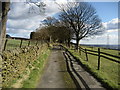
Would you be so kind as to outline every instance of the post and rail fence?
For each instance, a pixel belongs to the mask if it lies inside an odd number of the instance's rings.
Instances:
[[[100,48],[99,47],[97,51],[93,50],[90,50],[85,48],[79,47],[79,52],[81,55],[81,52],[85,53],[86,57],[86,61],[89,61],[88,54],[89,54],[93,55],[98,56],[98,70],[100,70],[100,67],[101,57],[105,58],[109,60],[120,64],[120,60],[119,62],[120,56],[118,56],[110,54],[103,52],[102,53]],[[114,58],[116,59],[113,59]]]
[[[4,46],[4,47],[3,51],[8,50],[15,49],[16,48],[20,48],[26,46],[36,46],[36,45],[44,43],[44,41],[33,40],[29,39],[25,40],[26,39],[6,39]]]

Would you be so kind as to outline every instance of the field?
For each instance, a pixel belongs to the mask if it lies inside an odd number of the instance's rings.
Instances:
[[[93,75],[99,79],[103,84],[105,86],[114,88],[118,88],[119,87],[120,89],[120,87],[119,83],[120,85],[119,78],[120,78],[119,75],[119,64],[115,62],[109,60],[102,57],[101,58],[100,70],[97,70],[98,64],[98,56],[93,56],[95,55],[88,54],[88,61],[86,61],[86,56],[84,52],[81,52],[81,54],[78,52],[71,49],[68,50],[71,52],[72,52],[72,54],[78,58],[79,58],[83,65],[84,65],[91,71],[89,72],[93,72]],[[101,51],[101,52],[105,52],[110,54],[118,56],[119,51],[115,50],[112,50],[101,48],[100,47]],[[86,46],[82,46],[80,47],[85,48],[87,49],[97,51],[98,49],[98,47],[92,47],[94,48]]]
[[[21,40],[19,39],[15,40],[17,39],[8,39],[5,50],[9,50],[17,48],[19,48],[21,43]],[[23,40],[22,43],[21,47],[28,46],[29,40]],[[30,41],[30,45],[36,45],[36,41]]]
[[[100,48],[101,50],[101,52],[109,53],[110,54],[118,56],[118,55],[120,51],[116,50],[108,49],[104,48]],[[99,47],[94,47],[86,46],[82,46],[82,48],[87,48],[85,49],[93,50],[97,51]]]

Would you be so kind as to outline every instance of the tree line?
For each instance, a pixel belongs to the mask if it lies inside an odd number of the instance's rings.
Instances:
[[[35,31],[37,32],[32,32],[30,36],[32,38],[30,39],[43,40],[49,42],[53,42],[64,43],[68,43],[69,44],[72,37],[72,35],[71,30],[64,25],[62,24],[64,23],[60,23],[62,22],[53,17],[47,17],[43,22],[45,26],[41,28],[39,28]]]
[[[32,32],[31,34],[31,38],[34,39],[41,40],[45,40],[49,42],[51,41],[54,42],[64,43],[68,43],[69,46],[71,40],[75,40],[76,42],[76,49],[78,49],[78,46],[81,39],[92,36],[102,34],[103,32],[103,27],[100,19],[94,7],[92,7],[89,3],[83,2],[70,2],[66,5],[60,5],[60,9],[61,11],[57,20],[55,17],[48,17],[44,20],[43,21],[44,27],[40,28],[37,29],[36,32]]]

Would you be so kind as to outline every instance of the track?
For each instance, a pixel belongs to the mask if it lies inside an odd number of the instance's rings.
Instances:
[[[81,90],[85,89],[83,90],[88,90],[97,89],[95,88],[105,90],[105,88],[103,88],[101,84],[92,76],[82,68],[78,61],[77,61],[66,49],[64,53],[63,51],[63,55],[64,55],[66,59],[67,71],[68,71],[76,86],[76,87],[81,89]]]

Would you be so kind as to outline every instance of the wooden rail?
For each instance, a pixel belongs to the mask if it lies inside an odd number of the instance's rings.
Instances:
[[[120,61],[116,60],[116,59],[120,59],[120,56],[118,56],[110,54],[103,52],[102,53],[99,47],[98,50],[98,51],[91,50],[84,48],[86,49],[84,49],[80,47],[79,46],[79,51],[81,55],[81,51],[85,53],[86,57],[86,61],[90,60],[88,58],[88,54],[89,54],[93,55],[98,56],[98,71],[100,68],[100,60],[101,62],[100,58],[102,57],[114,62],[119,63],[120,63]],[[115,59],[113,59],[114,57]],[[109,56],[110,56],[110,57],[109,58]]]
[[[13,43],[10,45],[16,45],[16,47],[20,47],[20,49],[23,45],[24,46],[24,45],[23,41],[26,41],[26,45],[25,46],[29,46],[33,44],[32,43],[33,41],[35,46],[36,45],[37,46],[40,41],[36,40],[31,40],[27,39],[29,40],[25,39],[15,39],[17,40],[21,41],[20,42],[16,44],[17,43]],[[7,45],[9,48],[10,44],[7,42],[13,39],[6,39],[4,46],[4,47],[3,51],[7,50]],[[14,48],[14,46],[11,46],[11,48]],[[13,41],[12,40],[12,42],[13,42]],[[35,41],[37,42],[34,42]]]

